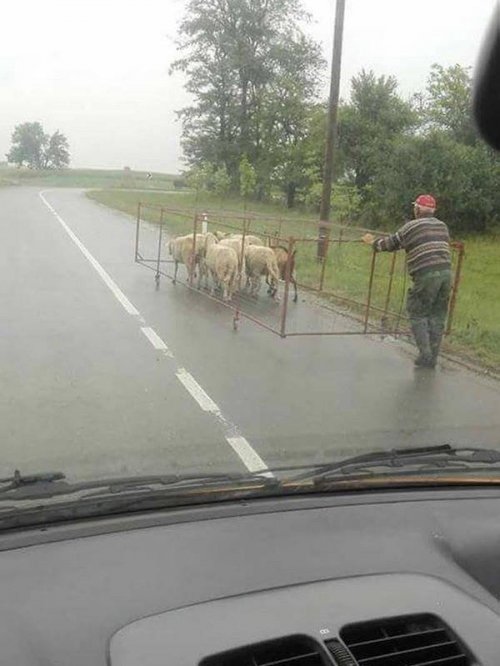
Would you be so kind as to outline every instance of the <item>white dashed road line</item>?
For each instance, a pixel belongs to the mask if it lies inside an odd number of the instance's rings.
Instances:
[[[265,463],[255,450],[243,436],[236,436],[234,437],[226,437],[226,439],[237,455],[238,455],[249,471],[255,472],[265,471],[269,469]],[[267,472],[266,476],[274,476],[271,472]]]
[[[225,432],[225,439],[250,472],[264,472],[266,476],[273,476],[265,463],[248,441],[239,433],[238,428],[225,417],[218,406],[198,383],[192,375],[184,368],[178,368],[176,372],[177,378],[204,412],[211,413],[223,427]],[[69,236],[101,278],[127,313],[137,318],[141,324],[146,324],[145,320],[140,313],[124,294],[106,271],[74,233],[44,196],[44,192],[39,192],[39,196],[42,201],[55,217]],[[141,325],[141,331],[156,350],[163,352],[166,357],[174,359],[174,355],[160,336],[150,327]]]
[[[148,339],[156,350],[161,351],[169,358],[173,358],[173,355],[164,341],[160,337],[152,328],[148,327],[141,327],[142,332]]]
[[[244,437],[239,434],[237,427],[225,418],[217,404],[213,401],[188,371],[181,367],[175,375],[194,399],[204,411],[214,414],[226,431],[226,440],[230,445],[234,451],[240,458],[249,471],[256,472],[268,470],[267,465]],[[269,471],[268,475],[273,476]]]
[[[203,411],[210,412],[216,415],[220,415],[221,411],[217,405],[208,395],[189,372],[183,368],[180,368],[176,373],[176,375],[179,380],[201,408]]]

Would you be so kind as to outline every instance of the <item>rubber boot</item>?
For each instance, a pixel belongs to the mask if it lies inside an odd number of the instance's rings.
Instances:
[[[430,343],[429,325],[426,319],[420,319],[411,321],[411,326],[417,347],[419,351],[419,355],[415,361],[415,367],[431,367],[432,359],[432,353]]]
[[[431,353],[430,363],[430,367],[434,367],[436,366],[439,353],[444,332],[444,326],[441,322],[434,319],[429,319],[429,338]]]

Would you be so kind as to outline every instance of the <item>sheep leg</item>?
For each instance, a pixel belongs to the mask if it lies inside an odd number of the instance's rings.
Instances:
[[[258,277],[253,277],[251,281],[252,283],[251,292],[251,296],[255,298],[259,297],[258,296],[258,292],[260,288],[261,284],[260,283],[260,277],[256,276]]]
[[[173,284],[176,284],[177,279],[177,275],[179,262],[176,259],[174,262],[174,271]]]
[[[278,295],[279,282],[274,278],[272,278],[271,294],[273,299],[277,302],[280,302],[280,299]]]
[[[201,287],[202,276],[203,270],[202,263],[201,260],[199,264],[198,273],[197,288],[200,289]]]
[[[217,283],[216,276],[215,272],[211,269],[212,283],[210,292],[213,297],[215,294],[215,290]]]
[[[209,274],[210,270],[206,264],[204,268],[205,286],[205,290],[208,290],[209,288]]]
[[[193,255],[191,252],[186,259],[186,264],[185,262],[187,273],[188,281],[191,285],[191,281],[193,277],[195,267],[194,264]]]
[[[266,284],[268,287],[267,291],[268,295],[273,295],[273,290],[272,285],[269,279],[269,275],[266,275]]]

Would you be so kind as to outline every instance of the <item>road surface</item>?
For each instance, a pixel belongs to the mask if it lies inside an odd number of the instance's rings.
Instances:
[[[246,321],[235,334],[226,308],[165,279],[156,291],[152,273],[133,262],[134,220],[91,202],[81,190],[20,188],[0,189],[1,296],[0,381],[1,476],[20,471],[63,470],[72,478],[143,473],[235,471],[330,460],[375,449],[440,444],[500,446],[500,393],[498,384],[449,363],[433,372],[416,372],[405,346],[373,337],[301,338],[282,340]],[[291,316],[305,320],[322,316],[319,309],[299,302]]]

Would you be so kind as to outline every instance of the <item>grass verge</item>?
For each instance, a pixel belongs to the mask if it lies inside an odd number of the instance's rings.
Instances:
[[[60,169],[34,170],[26,168],[8,168],[2,167],[0,171],[0,185],[28,185],[54,187],[111,188],[139,189],[152,190],[172,190],[176,176],[153,172],[150,179],[147,172],[120,170],[79,169]]]

